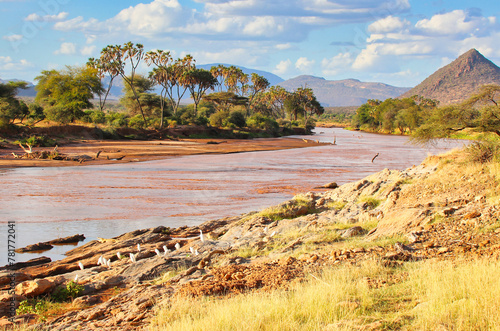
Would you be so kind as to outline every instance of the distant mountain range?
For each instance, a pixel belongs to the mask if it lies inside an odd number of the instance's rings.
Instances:
[[[475,49],[471,49],[449,64],[441,68],[427,78],[422,83],[400,96],[403,97],[410,97],[414,95],[418,95],[439,101],[441,105],[446,105],[459,103],[464,101],[474,94],[480,86],[487,84],[496,84],[500,85],[500,68]]]
[[[382,83],[372,82],[362,82],[356,79],[336,80],[329,80],[319,77],[303,75],[278,84],[287,90],[292,91],[300,87],[307,87],[312,89],[319,102],[324,106],[334,107],[339,106],[360,106],[369,99],[375,99],[384,100],[388,98],[395,98],[409,90],[411,88],[400,87],[396,87]]]
[[[268,79],[271,85],[279,85],[289,91],[293,91],[300,87],[309,87],[313,90],[319,102],[324,106],[360,106],[369,99],[384,100],[388,98],[407,97],[418,95],[440,101],[441,106],[464,101],[469,97],[481,86],[485,84],[500,84],[500,68],[476,50],[471,49],[451,63],[438,70],[414,88],[398,87],[376,82],[362,82],[356,79],[334,80],[327,80],[323,78],[307,75],[299,76],[285,81],[278,76],[269,72],[237,66],[246,74],[256,73]],[[115,79],[110,95],[110,99],[119,99],[122,95],[123,83],[121,79]],[[36,96],[34,85],[30,83],[27,90],[19,90],[19,96],[30,97]],[[207,70],[219,63],[214,63],[197,66]],[[3,84],[7,80],[0,80]],[[229,67],[229,64],[222,64]]]

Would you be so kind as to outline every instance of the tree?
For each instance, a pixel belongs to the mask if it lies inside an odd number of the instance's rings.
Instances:
[[[99,110],[103,111],[114,81],[114,79],[120,75],[120,69],[115,61],[109,61],[108,57],[109,53],[101,53],[101,57],[98,59],[90,58],[88,62],[87,61],[87,66],[96,70],[97,74],[101,81],[102,84],[103,80],[107,81],[107,89],[103,85],[103,89],[98,91],[97,94],[99,98]]]
[[[198,105],[208,89],[214,89],[217,83],[217,79],[213,76],[211,72],[203,69],[194,68],[184,73],[183,81],[185,85],[189,90],[194,103],[194,110],[196,113],[198,109]]]
[[[150,117],[157,117],[159,110],[163,111],[160,104],[161,103],[160,98],[157,94],[151,93],[154,87],[154,82],[142,75],[136,74],[133,86],[136,94],[134,96],[134,93],[129,85],[125,85],[123,89],[124,95],[121,99],[121,102],[129,111],[133,115],[141,114],[141,110],[141,108],[145,116]],[[140,109],[136,100],[136,95],[141,105]]]
[[[413,137],[414,142],[421,143],[426,143],[436,138],[443,138],[448,137],[457,132],[468,128],[478,132],[488,132],[500,136],[500,85],[485,85],[480,88],[478,92],[463,103],[459,105],[454,105],[438,108],[433,111],[428,113],[423,124],[414,132]]]
[[[234,93],[230,92],[216,92],[203,96],[203,100],[213,103],[218,111],[229,111],[231,106],[246,106],[248,100],[246,97],[242,97]]]
[[[157,50],[148,52],[145,56],[145,60],[148,65],[154,64],[156,67],[149,74],[149,78],[154,81],[157,85],[161,86],[160,99],[160,128],[162,128],[164,123],[164,111],[166,102],[167,88],[169,87],[168,80],[168,72],[169,74],[168,65],[172,62],[172,58],[169,51]]]
[[[102,90],[101,82],[94,69],[87,67],[71,67],[67,66],[66,70],[60,71],[53,70],[49,71],[42,71],[41,75],[34,78],[38,82],[36,89],[38,92],[35,101],[39,104],[45,107],[45,112],[48,119],[63,123],[71,122],[83,115],[83,109],[92,107],[91,101],[94,95]]]
[[[0,82],[0,127],[11,123],[15,120],[20,118],[21,122],[23,118],[27,116],[28,112],[28,108],[24,102],[17,99],[16,96],[17,90],[21,88],[23,89],[26,88],[27,82],[9,82],[5,84]]]
[[[252,84],[245,87],[247,98],[248,96],[247,116],[249,116],[252,108],[256,100],[256,96],[260,93],[262,93],[266,91],[270,84],[266,78],[255,73],[252,73],[251,80]]]
[[[135,91],[134,82],[137,68],[144,56],[144,48],[142,44],[133,44],[132,42],[128,42],[123,45],[108,45],[101,51],[101,55],[100,59],[107,65],[102,66],[102,70],[110,75],[113,75],[117,73],[130,88],[137,103],[145,125],[147,125],[147,121],[142,108],[137,92]],[[127,63],[130,63],[130,72],[128,75],[125,70]]]

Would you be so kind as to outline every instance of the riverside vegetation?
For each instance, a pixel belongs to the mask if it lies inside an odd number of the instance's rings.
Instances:
[[[70,330],[100,328],[107,330],[298,330],[390,330],[394,329],[421,330],[500,330],[500,318],[497,313],[500,297],[500,282],[497,276],[500,256],[500,164],[497,155],[473,145],[465,150],[429,157],[421,165],[401,171],[387,169],[356,182],[299,195],[277,206],[255,213],[206,222],[196,227],[171,229],[164,227],[136,231],[113,238],[90,242],[69,252],[64,260],[21,267],[15,271],[18,282],[16,297],[21,304],[16,324],[13,329],[54,330]],[[59,303],[51,293],[67,287],[76,276],[82,291],[71,290],[79,296]],[[98,265],[99,256],[111,261],[109,266]],[[0,284],[10,272],[0,271]],[[134,254],[136,262],[130,262],[129,253]]]

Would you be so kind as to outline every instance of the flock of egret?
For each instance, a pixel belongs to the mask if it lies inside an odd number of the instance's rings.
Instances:
[[[111,268],[111,259],[106,259],[102,254],[98,260],[97,265],[102,265]],[[137,262],[136,256],[141,252],[141,246],[139,242],[137,245],[137,254],[129,253],[130,261],[133,263]],[[163,245],[163,251],[164,249],[163,255],[158,248],[154,249],[157,256],[164,256],[171,251],[165,246],[167,245]],[[198,250],[190,246],[190,252],[194,255],[199,255]],[[201,242],[205,242],[204,236],[202,230],[200,230],[199,238]],[[86,269],[82,262],[78,262],[79,268],[82,270]],[[122,253],[118,252],[116,254],[119,261],[123,258]],[[180,243],[176,243],[174,248],[178,251],[181,247]],[[78,282],[78,275],[76,275],[73,282]]]

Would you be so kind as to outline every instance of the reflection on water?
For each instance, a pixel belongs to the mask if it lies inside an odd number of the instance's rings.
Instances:
[[[434,154],[463,144],[459,142],[442,142],[438,147],[424,148],[407,144],[407,137],[378,135],[335,129],[321,129],[312,137],[307,135],[303,138],[332,143],[336,138],[336,145],[318,146],[311,140],[311,148],[221,155],[202,155],[173,158],[158,161],[100,166],[49,168],[27,168],[0,170],[1,193],[0,198],[1,223],[17,221],[17,247],[66,236],[83,233],[90,241],[99,237],[109,238],[132,230],[163,225],[173,227],[198,224],[206,220],[235,215],[259,209],[287,200],[296,193],[309,191],[318,186],[334,181],[340,184],[359,179],[384,168],[403,169],[420,163],[429,153]],[[61,246],[43,254],[17,254],[17,260],[22,261],[42,255],[60,259],[68,246]],[[0,240],[0,252],[6,252],[6,240]],[[6,253],[0,256],[0,265],[6,264]],[[372,158],[377,152],[379,157],[372,163]]]

